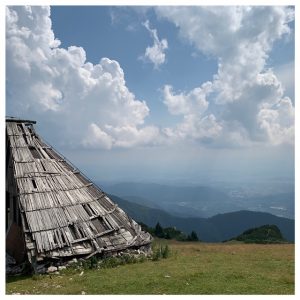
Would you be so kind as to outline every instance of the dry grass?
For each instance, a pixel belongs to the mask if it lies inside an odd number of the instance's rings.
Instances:
[[[172,253],[170,258],[157,261],[148,261],[137,264],[120,266],[112,269],[92,270],[85,271],[81,277],[79,271],[68,271],[60,275],[49,276],[9,278],[6,287],[7,294],[17,293],[26,294],[80,294],[84,291],[87,294],[223,294],[294,294],[294,245],[288,244],[259,245],[253,244],[213,244],[169,241]],[[165,244],[165,241],[158,241]]]

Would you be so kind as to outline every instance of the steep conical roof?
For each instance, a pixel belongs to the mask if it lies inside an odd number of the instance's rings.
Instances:
[[[41,261],[45,258],[64,257],[80,255],[87,257],[97,253],[113,252],[132,247],[137,247],[149,244],[152,238],[148,233],[142,231],[139,225],[114,203],[110,199],[103,191],[94,184],[62,156],[38,136],[33,127],[34,121],[13,119],[6,119],[7,145],[7,168],[12,168],[12,175],[7,174],[8,178],[15,187],[21,219],[22,226],[25,237],[26,250],[30,261]]]

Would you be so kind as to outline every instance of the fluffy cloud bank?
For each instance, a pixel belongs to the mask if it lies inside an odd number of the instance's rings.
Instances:
[[[224,143],[225,138],[235,144],[244,144],[246,140],[251,141],[268,141],[274,144],[287,143],[293,143],[294,135],[294,109],[291,99],[284,97],[284,91],[281,84],[271,69],[267,69],[266,65],[269,54],[275,41],[290,33],[288,23],[293,20],[294,14],[292,9],[285,7],[199,7],[174,7],[157,7],[156,12],[159,16],[166,19],[175,24],[183,41],[191,44],[201,53],[218,58],[218,71],[210,82],[205,83],[199,88],[183,93],[173,94],[170,86],[164,86],[164,101],[171,113],[183,114],[183,122],[174,129],[168,129],[173,135],[182,136],[182,128],[188,128],[189,133],[199,127],[200,121],[210,116],[211,122],[213,137],[219,136],[218,142]],[[203,85],[209,86],[209,89],[203,90]],[[212,102],[217,109],[211,109]]]
[[[21,116],[31,116],[52,126],[56,135],[62,134],[59,139],[70,145],[82,145],[88,147],[109,149],[115,146],[126,147],[144,145],[154,140],[159,131],[155,128],[144,126],[144,120],[149,113],[149,109],[145,101],[138,100],[128,89],[124,77],[124,73],[118,62],[107,58],[102,58],[98,64],[93,64],[86,61],[86,55],[84,49],[80,47],[72,46],[67,49],[60,48],[60,41],[56,39],[51,27],[50,8],[37,6],[32,7],[24,6],[8,7],[6,13],[6,20],[7,28],[6,32],[7,84],[7,113]]]
[[[285,7],[163,7],[157,7],[155,11],[157,15],[175,24],[182,40],[189,43],[200,52],[218,58],[218,70],[211,80],[189,91],[177,91],[170,85],[165,85],[162,90],[165,104],[170,114],[181,117],[182,121],[172,127],[160,129],[155,126],[146,125],[145,120],[150,111],[145,101],[140,100],[127,88],[123,70],[117,61],[102,58],[97,65],[87,62],[84,48],[72,46],[67,49],[60,47],[60,41],[55,38],[52,28],[49,7],[33,6],[19,6],[6,8],[6,107],[7,113],[23,117],[30,116],[46,126],[52,126],[53,135],[66,145],[110,149],[114,147],[130,147],[145,146],[191,140],[220,147],[236,145],[244,146],[253,143],[292,144],[294,140],[294,107],[292,101],[285,94],[284,88],[272,69],[267,68],[268,57],[275,41],[289,35],[290,31],[288,24],[294,18],[292,9]],[[156,29],[152,29],[148,20],[143,24],[153,38],[153,45],[146,48],[144,58],[151,62],[157,68],[166,61],[165,51],[169,47],[166,39],[159,40]]]

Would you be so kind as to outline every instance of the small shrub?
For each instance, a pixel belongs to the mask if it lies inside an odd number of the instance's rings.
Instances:
[[[138,257],[128,254],[123,254],[122,256],[116,257],[109,257],[99,260],[98,265],[97,263],[98,268],[112,268],[116,267],[120,265],[131,264],[139,263],[140,262],[144,262],[146,258],[144,256]]]
[[[82,265],[81,263],[83,269],[93,269],[97,268],[98,263],[98,259],[95,257],[90,257],[92,258],[82,261]]]
[[[144,255],[141,255],[138,260],[139,263],[142,263],[146,261],[147,259],[148,258]]]
[[[121,264],[119,259],[116,257],[109,257],[104,259],[103,259],[100,264],[100,267],[103,268],[113,268]]]
[[[161,252],[162,254],[162,258],[168,258],[170,254],[170,250],[167,244],[164,248],[163,247]]]
[[[95,257],[91,257],[90,260],[90,267],[91,269],[96,268],[97,268],[98,264],[98,259],[94,256]]]
[[[121,262],[124,262],[124,264],[128,264],[137,263],[138,261],[136,257],[132,255],[126,254],[124,256],[123,254],[120,258]]]
[[[39,274],[33,274],[32,276],[32,280],[37,281],[37,280],[41,280],[42,278],[43,277]]]
[[[164,245],[158,245],[154,247],[153,246],[152,261],[157,261],[161,259],[161,258],[165,258],[164,259],[170,256],[170,250],[168,245],[162,246]]]
[[[153,261],[158,261],[161,257],[161,255],[160,248],[156,248],[158,249],[153,249],[152,260]]]

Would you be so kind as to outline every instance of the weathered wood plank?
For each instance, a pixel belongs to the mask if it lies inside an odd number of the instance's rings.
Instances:
[[[74,172],[75,168],[66,161],[35,134],[34,129],[29,130],[25,124],[19,125],[13,123],[7,127],[8,141],[11,148],[14,177],[16,181],[16,189],[19,194],[20,206],[22,213],[23,223],[28,223],[28,228],[24,229],[28,238],[26,244],[31,243],[28,252],[29,257],[37,255],[37,260],[42,260],[46,257],[53,255],[59,257],[93,252],[93,248],[102,251],[105,245],[105,251],[114,251],[128,247],[132,243],[137,244],[149,241],[149,235],[143,234],[138,224],[130,219],[125,212],[115,205],[103,191],[95,186],[84,176],[79,172]],[[29,146],[34,146],[43,158],[38,157],[37,153],[30,150]]]

